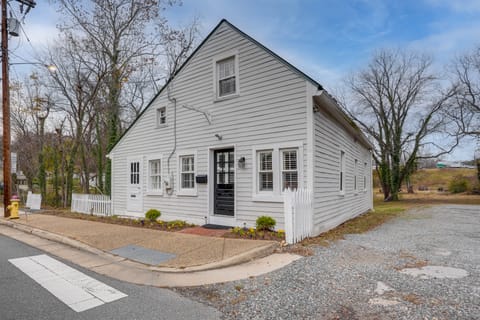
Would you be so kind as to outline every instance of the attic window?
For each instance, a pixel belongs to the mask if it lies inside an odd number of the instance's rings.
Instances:
[[[156,117],[156,121],[157,127],[164,126],[166,125],[166,107],[161,107],[156,110],[157,112]]]
[[[237,56],[233,55],[225,58],[221,58],[217,60],[215,65],[216,71],[215,78],[216,76],[216,86],[217,98],[220,98],[233,95],[238,94],[238,71]]]

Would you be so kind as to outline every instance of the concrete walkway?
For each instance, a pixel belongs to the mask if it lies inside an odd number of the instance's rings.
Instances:
[[[101,274],[132,283],[165,287],[176,286],[191,286],[236,280],[259,275],[278,269],[301,257],[289,254],[272,254],[278,243],[270,241],[261,241],[207,237],[174,232],[168,232],[82,220],[65,218],[40,214],[34,214],[17,220],[0,219],[0,233],[33,246]],[[111,253],[112,250],[132,245],[175,257],[156,265],[151,265],[131,260]]]

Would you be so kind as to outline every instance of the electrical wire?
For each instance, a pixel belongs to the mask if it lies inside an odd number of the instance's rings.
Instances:
[[[10,9],[10,14],[14,16],[17,21],[22,22],[18,24],[21,30],[33,52],[33,57],[38,57],[40,56],[38,52],[31,42],[31,41],[25,30],[23,26],[25,20],[26,14],[27,14],[29,10],[27,10],[23,13],[21,18],[19,19],[16,12],[12,7],[8,1],[8,5]],[[17,46],[14,50],[18,49],[20,46],[22,38],[20,37],[19,36],[19,41]]]

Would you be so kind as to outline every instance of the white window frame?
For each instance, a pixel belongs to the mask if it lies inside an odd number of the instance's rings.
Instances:
[[[264,145],[252,146],[252,201],[265,202],[283,202],[282,177],[281,163],[282,159],[282,150],[297,150],[297,166],[298,188],[302,188],[304,184],[303,167],[304,167],[303,156],[303,142],[299,141],[294,141],[292,142]],[[259,160],[259,153],[263,151],[268,151],[272,151],[273,186],[273,191],[259,191],[259,174],[258,170]]]
[[[236,50],[231,50],[218,55],[214,56],[213,61],[213,77],[214,97],[214,101],[220,101],[236,97],[240,95],[239,74],[239,57],[238,50],[234,49]],[[217,64],[223,60],[227,59],[230,58],[234,58],[235,78],[235,92],[231,94],[220,96],[219,87],[219,80],[218,75]]]
[[[269,195],[273,195],[274,189],[275,173],[274,166],[275,168],[273,151],[272,149],[268,149],[266,150],[261,150],[257,151],[256,158],[258,172],[256,173],[258,178],[258,182],[256,186],[256,189],[257,193],[262,194]],[[261,190],[260,185],[260,173],[262,173],[263,172],[267,172],[265,173],[271,172],[272,174],[272,190]],[[270,170],[264,170],[260,171],[261,167],[260,165],[261,161],[260,155],[263,153],[271,153],[272,159],[272,169]]]
[[[340,195],[345,195],[345,185],[346,187],[345,178],[345,160],[346,154],[344,150],[341,150],[340,152],[339,171],[339,191]]]
[[[297,174],[297,189],[299,186],[299,178],[300,178],[298,174],[299,169],[298,156],[299,158],[298,149],[296,148],[289,148],[285,149],[281,149],[280,152],[280,159],[279,157],[280,165],[280,186],[283,192],[286,190],[283,188],[284,184],[284,180],[283,173],[286,172],[296,172]],[[284,166],[284,153],[288,152],[292,152],[293,150],[296,154],[296,167],[298,167],[294,170],[290,169],[285,169]]]
[[[180,196],[197,196],[197,184],[195,180],[196,178],[198,168],[197,163],[197,152],[192,150],[193,151],[183,151],[178,153],[177,156],[177,195]],[[182,170],[182,165],[181,160],[183,157],[187,157],[188,156],[193,156],[194,159],[193,163],[194,167],[193,174],[193,178],[194,188],[182,188],[181,178]]]
[[[167,109],[164,105],[164,107],[160,107],[156,108],[156,127],[158,128],[165,127],[167,124]],[[164,115],[165,121],[164,123],[161,123],[161,114],[162,110],[164,111]]]
[[[163,195],[163,186],[165,178],[163,175],[163,158],[162,154],[153,154],[155,155],[151,155],[147,156],[147,195]],[[151,161],[156,161],[154,160],[159,160],[160,162],[160,188],[158,189],[153,189],[151,186]]]

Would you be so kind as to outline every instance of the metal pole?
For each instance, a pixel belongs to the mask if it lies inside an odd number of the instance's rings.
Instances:
[[[10,142],[10,119],[9,88],[8,65],[8,41],[7,18],[7,0],[1,0],[1,8],[2,12],[1,21],[1,41],[2,64],[2,100],[3,122],[3,159],[4,197],[4,216],[9,218],[10,214],[7,207],[10,203],[11,193],[11,165]]]

